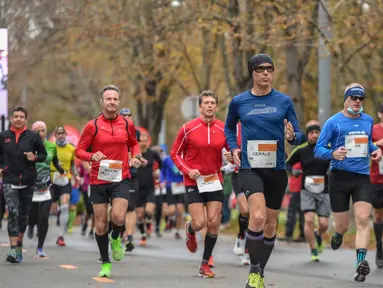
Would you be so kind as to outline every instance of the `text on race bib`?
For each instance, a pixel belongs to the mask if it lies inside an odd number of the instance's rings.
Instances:
[[[212,175],[202,176],[198,177],[196,181],[198,187],[199,193],[214,192],[222,190],[222,185],[218,176],[218,174],[214,174]]]
[[[345,138],[345,147],[347,151],[347,152],[346,156],[350,158],[367,157],[368,155],[368,136],[366,135],[347,135]]]
[[[111,182],[118,182],[122,181],[122,171],[123,163],[122,161],[114,160],[102,160],[100,163],[98,175],[98,179],[101,180]]]
[[[251,168],[275,168],[277,164],[277,140],[249,140],[247,143],[247,154],[249,163]]]

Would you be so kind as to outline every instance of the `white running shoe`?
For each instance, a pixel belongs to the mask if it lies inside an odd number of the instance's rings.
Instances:
[[[249,255],[250,254],[246,253],[242,255],[241,260],[241,264],[242,266],[246,266],[250,265],[250,260]]]
[[[235,243],[234,248],[233,250],[236,255],[243,255],[245,252],[245,245],[246,241],[247,240],[243,239],[236,238],[236,239]]]

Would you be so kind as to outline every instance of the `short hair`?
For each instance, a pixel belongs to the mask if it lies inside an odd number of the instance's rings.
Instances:
[[[67,134],[66,130],[64,126],[60,125],[61,126],[58,126],[54,129],[54,133],[55,135],[58,131],[60,129],[64,130],[65,134]]]
[[[100,96],[102,100],[103,96],[103,95],[105,91],[112,90],[116,91],[119,95],[120,93],[120,91],[117,86],[110,84],[111,85],[107,85],[102,88],[100,92]]]
[[[202,92],[199,97],[199,105],[203,104],[202,103],[203,96],[204,97],[212,97],[216,100],[216,104],[218,104],[218,98],[213,91],[209,90],[206,90]]]
[[[17,107],[12,110],[12,114],[11,115],[13,116],[15,112],[23,112],[25,115],[26,120],[28,117],[28,113],[26,108],[19,106]]]
[[[349,88],[356,87],[360,87],[364,89],[364,88],[361,84],[357,83],[352,83],[348,84],[345,88],[344,92],[346,92]]]

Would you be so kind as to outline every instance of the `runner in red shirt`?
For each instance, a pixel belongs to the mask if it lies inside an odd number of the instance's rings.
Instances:
[[[199,100],[200,112],[201,116],[183,125],[179,132],[171,150],[171,157],[176,166],[183,174],[186,188],[189,211],[192,219],[186,223],[186,245],[190,252],[195,253],[198,247],[196,239],[196,233],[204,228],[207,223],[207,231],[203,256],[199,272],[201,277],[206,277],[213,278],[215,275],[210,269],[208,262],[216,242],[221,221],[221,216],[223,197],[223,189],[222,185],[223,179],[220,169],[222,165],[222,151],[224,147],[228,150],[224,133],[224,123],[214,118],[217,110],[218,100],[217,96],[211,91],[205,91],[200,94]],[[205,216],[205,204],[207,212],[207,220]]]
[[[117,113],[120,102],[119,97],[120,92],[116,86],[108,85],[102,89],[100,102],[102,109],[102,114],[94,120],[88,122],[83,131],[80,140],[76,149],[76,157],[84,161],[92,162],[90,181],[90,188],[91,192],[90,199],[92,203],[96,221],[96,232],[95,236],[101,256],[102,264],[102,269],[98,277],[111,277],[111,265],[108,253],[107,214],[108,205],[110,200],[113,207],[111,214],[114,228],[110,238],[113,259],[117,261],[122,260],[124,253],[124,249],[122,248],[120,235],[125,222],[125,216],[128,205],[130,177],[131,177],[129,167],[132,166],[138,168],[141,164],[141,156],[137,140],[135,127],[132,121],[124,118]],[[129,160],[129,148],[133,157]]]
[[[371,182],[375,187],[375,192],[373,204],[374,210],[374,229],[377,249],[376,254],[376,264],[379,268],[383,268],[383,250],[382,244],[383,222],[383,160],[377,163],[371,160],[370,177]],[[379,110],[378,115],[381,121],[373,126],[372,140],[378,148],[383,148],[383,103],[382,103]]]

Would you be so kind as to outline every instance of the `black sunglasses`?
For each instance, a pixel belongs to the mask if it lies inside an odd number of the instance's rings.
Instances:
[[[364,101],[365,99],[365,97],[355,96],[350,96],[350,99],[353,101],[357,101],[359,98],[360,101]]]
[[[262,73],[266,70],[268,70],[266,71],[270,73],[274,72],[274,67],[272,66],[256,66],[258,67],[254,68],[254,71],[257,73]]]

